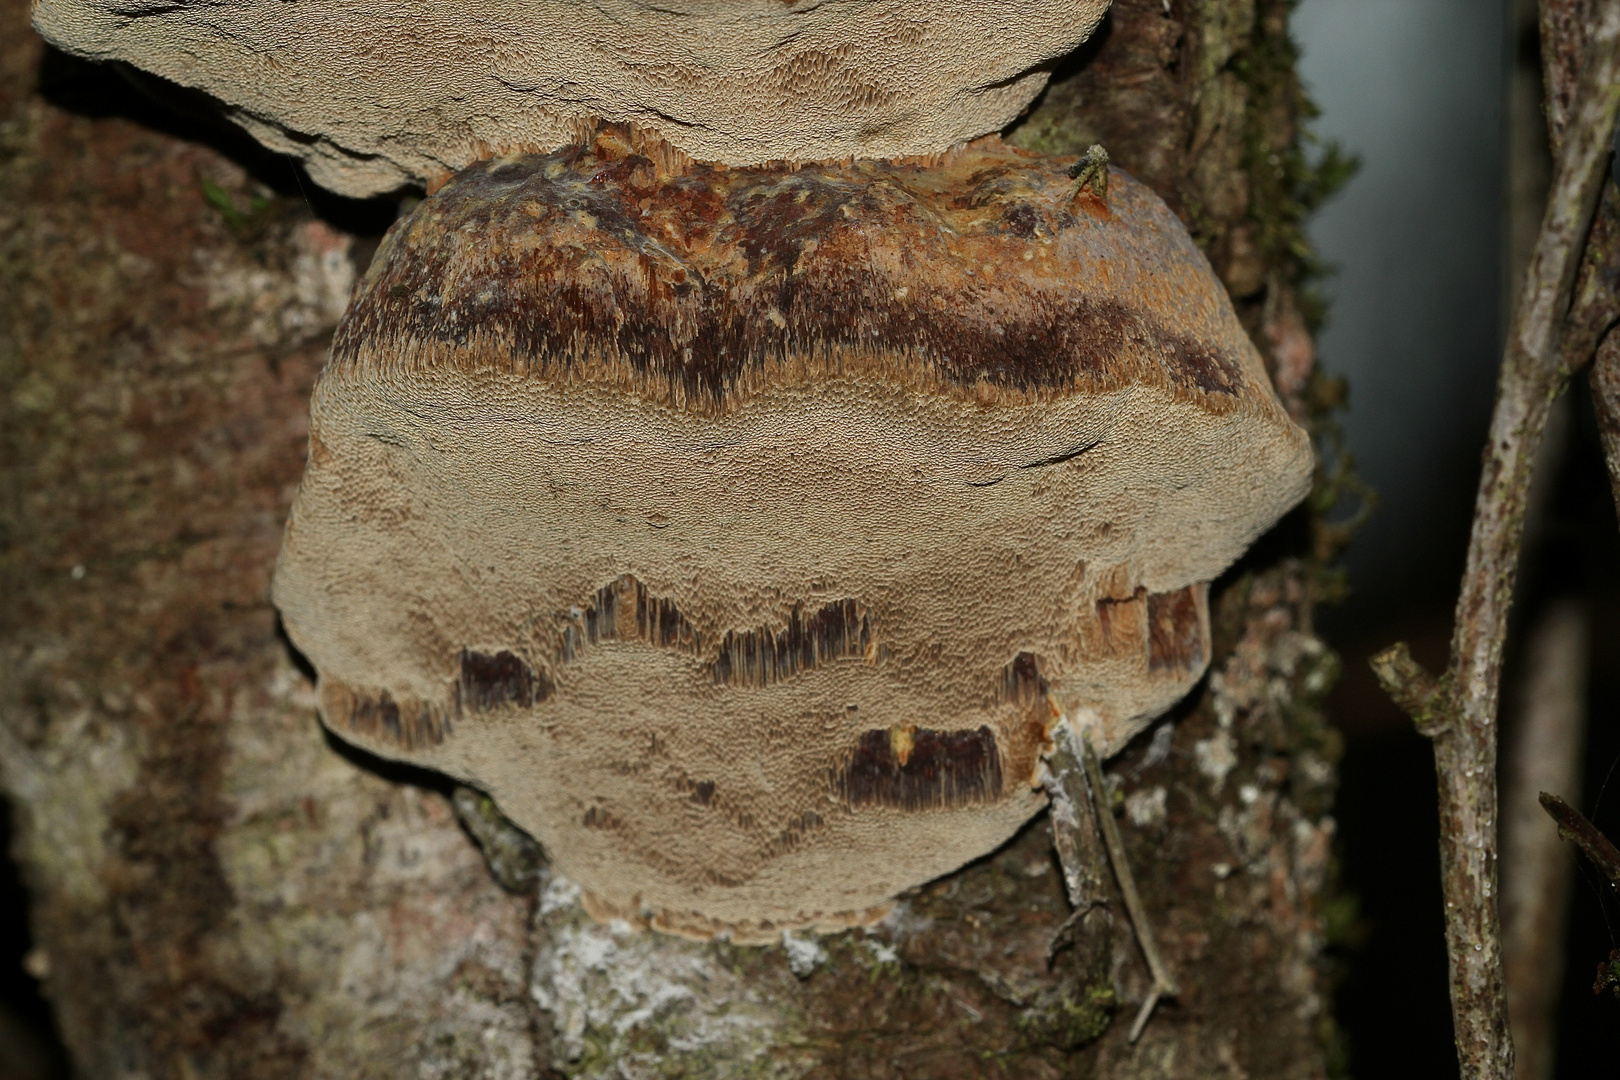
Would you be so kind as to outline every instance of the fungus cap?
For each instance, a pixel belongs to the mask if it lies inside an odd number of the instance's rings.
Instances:
[[[411,183],[434,183],[475,161],[513,150],[548,151],[581,139],[598,117],[654,129],[692,158],[732,164],[931,154],[1005,126],[1042,90],[1052,61],[1085,40],[1102,16],[1108,0],[672,0],[652,6],[639,0],[506,0],[500,3],[380,3],[375,0],[243,0],[229,4],[192,0],[133,8],[124,0],[34,0],[34,25],[47,40],[76,56],[121,61],[218,98],[238,123],[269,148],[302,159],[316,182],[345,195],[369,196]]]
[[[1013,150],[992,137],[932,168],[880,163],[659,173],[649,159],[610,145],[478,164],[418,206],[388,234],[340,330],[314,396],[309,462],[276,572],[275,596],[291,638],[319,670],[321,714],[337,733],[379,754],[441,769],[484,788],[590,893],[593,911],[645,918],[663,929],[754,938],[871,917],[891,897],[995,848],[1045,803],[1036,780],[1048,730],[1058,714],[1084,719],[1110,752],[1186,693],[1209,662],[1207,583],[1306,492],[1313,460],[1205,259],[1155,194],[1115,170],[1106,207],[1085,192],[1072,202],[1062,163]]]

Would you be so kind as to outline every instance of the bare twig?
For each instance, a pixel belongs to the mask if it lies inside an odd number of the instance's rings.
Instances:
[[[1620,510],[1620,333],[1610,333],[1599,346],[1589,377],[1589,384],[1613,496],[1618,510]]]
[[[1586,252],[1566,328],[1562,348],[1564,366],[1576,371],[1597,352],[1589,379],[1612,488],[1620,508],[1620,338],[1608,333],[1620,316],[1620,185],[1604,183],[1599,207],[1586,244]],[[1597,21],[1594,7],[1606,0],[1542,0],[1540,13],[1545,112],[1551,142],[1556,149],[1561,144],[1571,101],[1576,93],[1582,57]]]
[[[1609,491],[1614,494],[1615,510],[1620,510],[1620,334],[1610,334],[1598,348],[1588,380],[1592,390],[1592,408],[1597,414],[1597,432],[1604,445],[1604,465],[1609,466]]]
[[[1159,999],[1178,996],[1178,987],[1159,951],[1146,912],[1136,888],[1116,822],[1106,803],[1106,790],[1098,759],[1087,733],[1080,734],[1082,758],[1092,794],[1097,804],[1097,816],[1120,891],[1152,978],[1152,986],[1138,1013],[1128,1036],[1129,1042],[1136,1042]]]
[[[1576,371],[1597,351],[1589,377],[1611,484],[1620,507],[1620,340],[1608,332],[1620,315],[1620,186],[1604,184],[1598,211],[1587,240],[1586,251],[1562,345],[1564,366]],[[1582,62],[1594,28],[1598,26],[1597,7],[1607,0],[1540,0],[1540,37],[1545,106],[1543,113],[1554,150],[1560,146],[1578,84]]]
[[[1445,678],[1437,679],[1426,671],[1412,656],[1406,642],[1399,642],[1370,658],[1369,663],[1380,683],[1401,709],[1409,715],[1420,733],[1433,738],[1442,733],[1449,717]]]
[[[1153,981],[1128,1035],[1128,1042],[1135,1043],[1160,999],[1177,996],[1179,990],[1159,950],[1127,860],[1123,842],[1107,802],[1106,788],[1099,761],[1087,734],[1077,733],[1066,719],[1052,732],[1053,748],[1046,756],[1046,787],[1052,802],[1052,828],[1069,895],[1077,917],[1103,903],[1105,884],[1102,878],[1104,850]]]
[[[1620,316],[1620,190],[1613,182],[1603,182],[1598,211],[1592,223],[1570,310],[1562,329],[1560,366],[1571,372],[1578,371],[1591,361],[1595,351]]]
[[[1538,790],[1573,791],[1578,781],[1581,743],[1585,719],[1585,690],[1588,655],[1588,617],[1580,602],[1566,598],[1550,605],[1536,618],[1527,642],[1527,672],[1510,743],[1513,751],[1503,770],[1505,787],[1502,817],[1502,902],[1504,969],[1519,1080],[1549,1080],[1553,1073],[1556,1011],[1563,972],[1562,949],[1572,865],[1571,853],[1547,821],[1537,801]]]
[[[1545,101],[1544,110],[1550,142],[1555,152],[1560,145],[1576,94],[1583,62],[1591,37],[1591,27],[1597,23],[1597,8],[1607,0],[1539,0],[1539,45]]]
[[[1620,0],[1605,0],[1599,23],[1592,30],[1578,90],[1571,106],[1542,224],[1516,308],[1501,368],[1446,675],[1431,680],[1407,653],[1388,650],[1373,663],[1383,684],[1434,740],[1440,811],[1441,859],[1455,1040],[1463,1080],[1509,1080],[1514,1074],[1513,1046],[1508,1028],[1497,902],[1496,718],[1502,658],[1532,469],[1550,406],[1570,378],[1561,346],[1584,243],[1607,171],[1609,140],[1620,104]]]
[[[1075,917],[1083,916],[1093,908],[1106,903],[1106,883],[1103,877],[1106,859],[1082,759],[1068,723],[1064,720],[1053,734],[1053,749],[1046,755],[1044,783],[1051,805],[1050,814],[1054,845],[1058,854],[1070,903]]]
[[[1616,888],[1620,890],[1620,850],[1582,814],[1560,797],[1543,792],[1539,798],[1542,806],[1558,825],[1560,836],[1573,841],[1608,878]]]

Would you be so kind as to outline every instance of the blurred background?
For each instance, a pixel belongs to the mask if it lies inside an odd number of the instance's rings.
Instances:
[[[1361,172],[1316,219],[1310,231],[1332,274],[1320,282],[1332,315],[1318,346],[1325,369],[1349,381],[1351,407],[1342,419],[1346,442],[1381,503],[1349,551],[1350,599],[1322,615],[1321,630],[1344,657],[1345,673],[1329,709],[1347,745],[1337,812],[1344,900],[1334,917],[1333,949],[1339,973],[1336,1006],[1353,1076],[1442,1078],[1455,1075],[1441,923],[1433,769],[1430,748],[1374,684],[1365,658],[1394,641],[1405,639],[1432,670],[1443,666],[1511,290],[1534,233],[1549,168],[1540,116],[1535,5],[1525,0],[1300,0],[1294,23],[1305,78],[1322,112],[1314,130],[1362,159]],[[1563,702],[1585,747],[1561,792],[1611,836],[1620,837],[1620,791],[1601,796],[1620,750],[1620,535],[1583,380],[1558,413],[1543,456],[1504,693],[1508,760],[1524,759],[1523,719],[1537,702]],[[1556,996],[1556,1077],[1568,1080],[1620,1076],[1620,1003],[1591,993],[1593,966],[1620,944],[1620,911],[1606,910],[1603,886],[1570,863],[1567,921],[1530,943],[1537,970]],[[9,860],[0,865],[0,1046],[25,1047],[50,1021],[29,974],[21,888]],[[36,1072],[20,1060],[0,1061],[0,1075],[60,1075],[61,1058],[42,1045]],[[1531,804],[1527,819],[1544,833],[1552,827]]]
[[[1347,1034],[1353,1076],[1454,1077],[1441,921],[1432,754],[1371,678],[1366,657],[1402,639],[1431,670],[1443,669],[1507,313],[1536,228],[1550,168],[1541,114],[1536,6],[1519,0],[1301,0],[1292,25],[1303,52],[1301,73],[1322,112],[1314,131],[1361,158],[1361,171],[1311,225],[1311,237],[1333,273],[1319,284],[1332,306],[1318,349],[1325,370],[1348,379],[1351,403],[1342,427],[1361,474],[1379,493],[1379,506],[1348,551],[1351,598],[1322,616],[1321,630],[1343,657],[1346,671],[1328,711],[1347,740],[1338,805],[1343,881],[1357,907],[1347,917],[1337,1015]],[[1586,747],[1564,794],[1610,835],[1620,835],[1620,791],[1601,799],[1604,780],[1620,753],[1620,619],[1620,536],[1583,379],[1556,415],[1541,460],[1504,692],[1505,762],[1537,755],[1520,735],[1531,702],[1565,694]],[[1599,881],[1573,865],[1565,932],[1538,943],[1542,975],[1556,993],[1556,1076],[1570,1079],[1620,1076],[1620,1010],[1591,991],[1594,966],[1616,946],[1620,921]],[[1532,800],[1527,823],[1551,834]],[[1539,636],[1545,647],[1530,661],[1527,643]],[[1510,894],[1513,866],[1503,867]]]

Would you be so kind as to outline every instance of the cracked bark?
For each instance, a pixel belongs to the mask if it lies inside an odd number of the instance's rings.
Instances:
[[[1322,570],[1304,511],[1217,587],[1213,673],[1176,714],[1109,764],[1110,803],[1180,993],[1130,1045],[1126,1029],[1150,982],[1130,934],[1056,936],[1070,915],[1044,819],[996,856],[916,892],[884,929],[763,950],[625,934],[584,920],[565,887],[526,865],[498,870],[519,892],[503,890],[481,852],[519,851],[482,825],[460,825],[447,781],[367,760],[322,734],[307,678],[280,638],[266,594],[282,522],[303,463],[307,395],[364,243],[316,219],[298,195],[273,193],[183,122],[131,102],[113,76],[42,55],[21,0],[0,1],[0,226],[0,464],[0,785],[12,802],[44,984],[79,1072],[86,1076],[595,1076],[980,1077],[989,1062],[1025,1077],[1324,1076],[1335,1039],[1324,1005],[1322,896],[1328,878],[1336,743],[1317,707],[1336,670],[1310,624]],[[1300,96],[1282,0],[1118,0],[1107,31],[1013,137],[1071,153],[1096,140],[1180,209],[1212,257],[1297,417],[1315,409],[1310,341],[1296,306]]]

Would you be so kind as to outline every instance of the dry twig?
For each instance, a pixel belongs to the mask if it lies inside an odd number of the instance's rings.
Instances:
[[[1609,332],[1620,312],[1620,187],[1606,183],[1586,246],[1586,254],[1566,327],[1563,347],[1564,363],[1574,371],[1597,348],[1589,379],[1611,483],[1620,507],[1620,339]],[[1560,147],[1578,85],[1583,59],[1594,29],[1601,24],[1595,13],[1606,0],[1540,0],[1540,33],[1545,104],[1544,115],[1554,152]]]
[[[1135,1043],[1160,999],[1175,997],[1180,992],[1159,950],[1131,872],[1116,822],[1107,805],[1106,788],[1098,758],[1086,733],[1077,734],[1067,720],[1058,724],[1052,734],[1054,747],[1046,759],[1046,787],[1052,802],[1052,829],[1070,899],[1078,918],[1104,902],[1103,847],[1150,973],[1152,984],[1129,1033],[1128,1042]],[[1099,829],[1103,845],[1098,844]]]
[[[1105,856],[1081,755],[1069,725],[1065,722],[1058,725],[1053,735],[1053,748],[1045,757],[1044,785],[1049,796],[1052,833],[1074,918],[1082,917],[1094,908],[1106,905]]]
[[[1620,334],[1611,333],[1598,348],[1593,365],[1588,377],[1599,431],[1616,508],[1620,511]]]
[[[1385,687],[1434,742],[1440,809],[1441,860],[1455,1040],[1463,1080],[1510,1080],[1514,1073],[1512,1040],[1508,1029],[1497,902],[1496,722],[1502,657],[1532,468],[1549,409],[1572,375],[1563,352],[1565,327],[1589,227],[1607,171],[1609,140],[1620,104],[1620,0],[1609,0],[1592,32],[1579,86],[1571,107],[1542,224],[1518,302],[1503,359],[1446,673],[1437,680],[1425,673],[1400,644],[1374,658],[1374,668]]]
[[[1086,733],[1082,733],[1080,739],[1083,762],[1094,800],[1098,803],[1098,819],[1118,885],[1152,978],[1152,986],[1138,1013],[1127,1040],[1135,1043],[1159,1000],[1178,996],[1179,990],[1156,945],[1156,940],[1135,884],[1116,822],[1105,801],[1105,787],[1098,758]]]
[[[1543,792],[1539,798],[1542,806],[1558,825],[1560,836],[1572,840],[1609,879],[1616,888],[1620,890],[1620,850],[1582,814],[1560,797]]]

